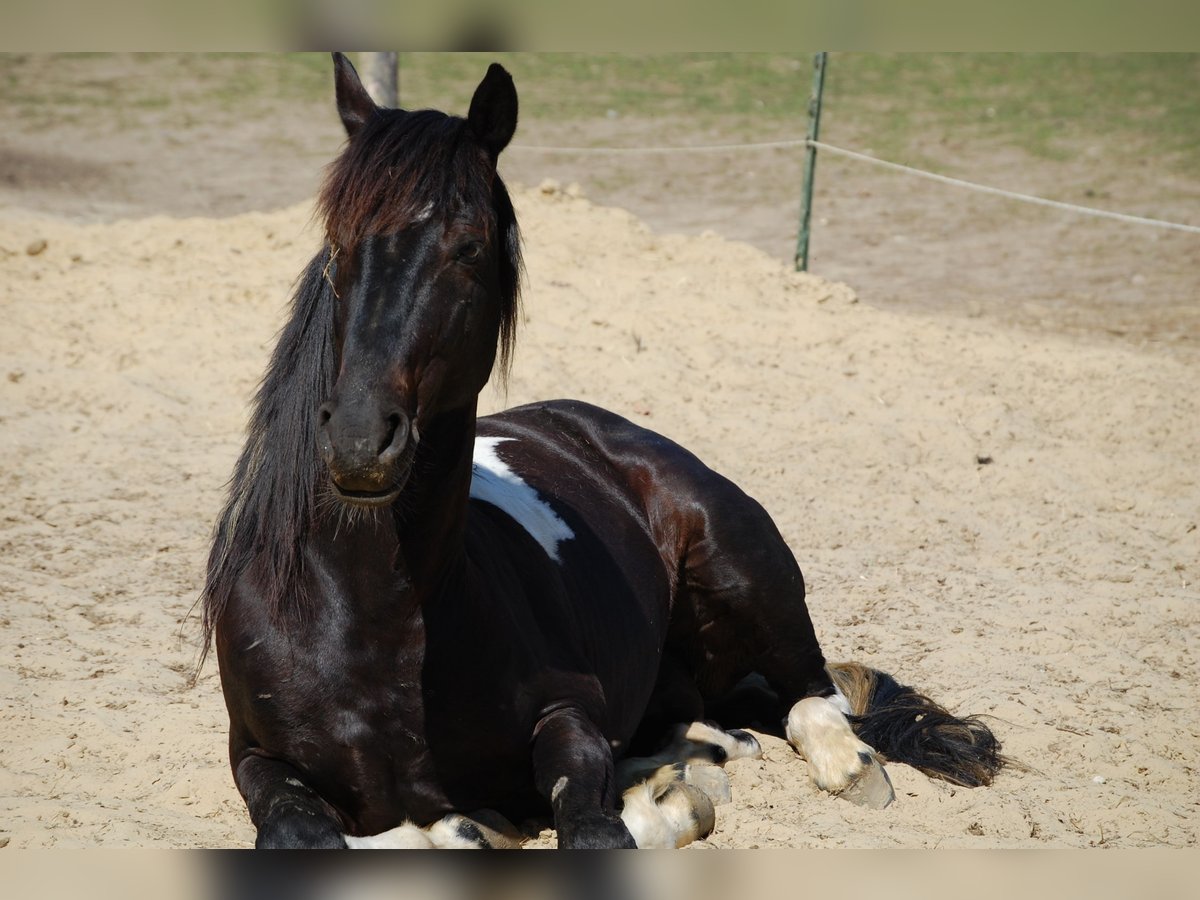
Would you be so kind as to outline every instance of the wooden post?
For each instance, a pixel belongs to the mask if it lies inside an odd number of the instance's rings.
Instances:
[[[816,155],[816,148],[810,143],[806,149],[802,190],[800,226],[795,261],[796,271],[807,271],[811,213]],[[808,109],[808,129],[807,138],[810,142],[819,140],[820,117],[827,52],[818,52],[814,58],[814,74]]]
[[[377,105],[392,108],[398,107],[398,53],[365,52],[360,54],[364,86]]]

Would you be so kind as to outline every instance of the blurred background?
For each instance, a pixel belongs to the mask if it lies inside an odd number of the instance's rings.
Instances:
[[[344,137],[333,104],[328,54],[114,54],[4,54],[0,59],[0,215],[14,207],[89,221],[155,215],[219,217],[305,202]],[[462,114],[489,61],[498,60],[513,73],[521,99],[521,126],[501,165],[507,180],[526,186],[576,185],[594,203],[626,207],[658,230],[694,234],[709,231],[752,244],[789,265],[795,251],[804,150],[801,146],[696,152],[670,148],[796,140],[804,138],[813,54],[682,54],[400,53],[399,96],[405,108],[434,107]],[[923,54],[831,53],[826,70],[822,141],[949,176],[1087,206],[1200,225],[1200,54],[991,53]],[[849,283],[864,303],[915,313],[932,310],[1098,341],[1115,341],[1194,359],[1200,345],[1200,236],[1042,209],[823,154],[817,163],[810,270]],[[608,153],[607,148],[654,148],[655,152]]]

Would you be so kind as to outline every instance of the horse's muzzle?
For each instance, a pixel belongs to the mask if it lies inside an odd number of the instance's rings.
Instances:
[[[339,499],[357,506],[378,507],[390,504],[397,498],[407,482],[415,449],[410,417],[401,409],[392,409],[385,414],[331,401],[324,404],[319,411],[317,438],[319,450],[329,470],[332,488]]]

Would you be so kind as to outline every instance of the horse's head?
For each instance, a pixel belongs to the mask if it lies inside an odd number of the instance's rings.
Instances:
[[[337,497],[356,505],[381,506],[395,500],[407,481],[422,429],[443,413],[470,408],[491,373],[499,348],[502,364],[506,364],[515,324],[520,264],[518,235],[509,197],[496,171],[496,159],[516,131],[517,97],[510,75],[494,63],[476,90],[466,120],[430,110],[412,112],[376,107],[346,57],[334,54],[337,107],[349,137],[345,150],[330,168],[319,202],[331,250],[326,273],[336,295],[336,383],[318,414],[317,439]]]

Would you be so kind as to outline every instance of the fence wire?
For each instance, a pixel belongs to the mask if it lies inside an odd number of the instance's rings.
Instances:
[[[585,155],[620,155],[747,151],[813,146],[817,150],[954,186],[1005,198],[1095,217],[1195,234],[1200,234],[1200,226],[1186,224],[1095,208],[1008,190],[935,173],[883,159],[823,142],[803,139],[729,144],[689,145],[666,147],[651,146],[633,147],[563,147],[536,145],[514,145],[509,150]]]

